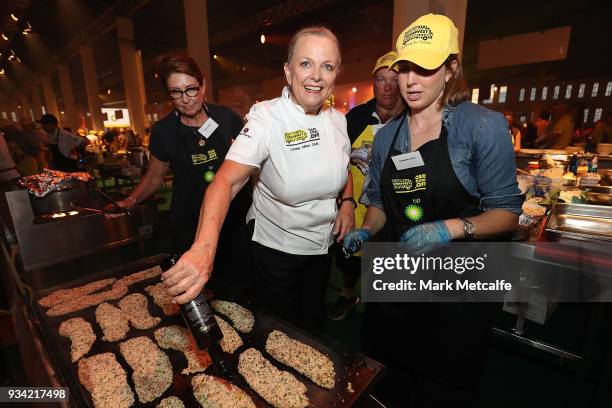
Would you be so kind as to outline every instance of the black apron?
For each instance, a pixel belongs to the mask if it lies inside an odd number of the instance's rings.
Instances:
[[[78,160],[72,159],[64,155],[59,149],[60,139],[61,132],[57,128],[56,133],[57,139],[55,144],[49,144],[49,148],[51,152],[53,165],[55,170],[67,172],[75,172],[79,170],[78,165]]]
[[[230,147],[230,140],[225,140],[217,129],[207,139],[202,137],[205,142],[204,147],[199,144],[201,138],[197,128],[186,126],[181,123],[179,114],[177,114],[177,125],[175,157],[171,163],[171,167],[175,175],[171,208],[174,252],[181,254],[189,249],[194,241],[199,220],[200,211],[206,189],[221,166]],[[248,262],[248,231],[245,223],[246,215],[251,202],[251,186],[248,182],[232,201],[220,234],[216,252],[213,276],[225,275],[230,279],[239,280],[234,275],[245,268],[245,262]],[[204,105],[208,117],[212,118]]]
[[[368,340],[372,351],[380,357],[414,376],[423,376],[433,381],[455,387],[472,386],[478,379],[482,365],[474,360],[482,360],[486,351],[485,343],[491,316],[489,305],[472,303],[407,303],[368,303],[367,310],[368,333],[374,334]],[[407,122],[405,116],[396,133],[381,173],[380,188],[387,221],[383,230],[385,241],[398,242],[402,234],[410,228],[423,223],[455,218],[476,216],[481,213],[478,199],[468,194],[456,176],[449,155],[447,143],[447,132],[444,126],[438,139],[427,142],[418,149],[425,165],[398,171],[391,157],[401,154],[395,147],[400,130]]]
[[[426,165],[402,170],[396,169],[391,157],[402,154],[394,147],[400,130],[407,123],[404,119],[395,134],[391,148],[382,169],[380,187],[386,216],[388,220],[394,220],[385,224],[384,233],[387,240],[393,242],[397,242],[402,234],[411,227],[424,223],[454,218],[461,218],[475,216],[481,213],[479,206],[479,200],[468,193],[457,178],[451,163],[447,143],[447,131],[443,126],[439,138],[426,143],[418,149]]]
[[[207,138],[202,137],[196,127],[191,127],[183,124],[177,111],[177,125],[175,147],[175,156],[171,163],[171,167],[174,173],[173,190],[170,215],[172,221],[174,252],[181,253],[187,251],[193,243],[197,229],[200,210],[206,188],[210,183],[221,165],[229,149],[229,142],[223,141],[220,132],[215,131]],[[199,143],[202,138],[205,142],[203,147]],[[208,111],[204,108],[208,116]]]

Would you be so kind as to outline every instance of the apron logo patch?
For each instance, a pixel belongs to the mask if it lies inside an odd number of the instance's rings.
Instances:
[[[404,214],[406,218],[410,220],[410,221],[417,222],[423,218],[424,213],[423,209],[419,205],[413,204],[407,206],[404,210]]]
[[[319,131],[315,128],[310,128],[306,130],[301,129],[296,131],[286,132],[284,135],[286,146],[290,147],[290,151],[301,150],[309,147],[319,145],[318,141],[320,140],[320,136]]]
[[[401,179],[393,179],[391,180],[394,192],[394,193],[399,194],[405,194],[426,189],[426,176],[427,176],[424,172],[423,174],[419,174],[414,177],[414,182],[411,178]]]
[[[194,165],[199,165],[207,163],[218,159],[218,156],[216,150],[212,149],[208,149],[207,153],[200,153],[191,155],[192,163]]]
[[[204,180],[208,183],[210,183],[213,179],[215,174],[214,171],[209,170],[204,173]]]
[[[426,187],[426,174],[420,174],[416,176],[415,177],[415,189],[421,189]]]
[[[413,184],[412,180],[410,179],[393,179],[391,180],[392,182],[393,188],[396,193],[403,193],[411,191]]]

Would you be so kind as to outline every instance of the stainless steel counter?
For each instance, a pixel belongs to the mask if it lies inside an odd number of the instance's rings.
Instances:
[[[563,161],[568,160],[571,155],[569,155],[563,150],[541,149],[521,149],[519,152],[515,153],[516,167],[522,169],[527,168],[529,162],[538,160],[542,155],[547,154],[551,155],[554,159],[563,160]],[[607,169],[612,168],[612,156],[597,155],[599,163],[599,169]],[[578,157],[586,157],[591,158],[594,156],[592,155],[581,155]]]

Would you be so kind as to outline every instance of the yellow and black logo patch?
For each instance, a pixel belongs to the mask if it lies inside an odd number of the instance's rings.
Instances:
[[[394,179],[390,180],[392,181],[393,188],[395,192],[405,192],[411,190],[413,185],[412,179]]]
[[[394,192],[397,194],[405,194],[426,189],[427,185],[426,178],[427,175],[424,173],[415,176],[414,179],[410,178],[400,179],[393,179],[391,180]]]
[[[433,33],[430,27],[426,25],[420,25],[413,27],[404,34],[402,45],[405,46],[409,43],[415,40],[427,41],[433,38]]]
[[[215,149],[209,149],[206,153],[202,153],[194,154],[191,155],[192,163],[194,165],[199,165],[211,162],[218,159],[218,157],[217,153]]]
[[[287,132],[284,134],[284,138],[287,145],[292,145],[301,142],[306,141],[309,137],[307,132],[304,130],[297,130],[295,131]]]
[[[293,147],[289,150],[293,151],[318,145],[320,138],[319,131],[315,128],[311,128],[304,130],[302,129],[284,133],[284,139],[287,147]]]

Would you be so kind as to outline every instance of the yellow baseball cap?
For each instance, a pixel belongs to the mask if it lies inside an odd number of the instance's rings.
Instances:
[[[459,53],[458,39],[458,31],[451,19],[443,15],[429,14],[420,17],[408,26],[399,36],[396,43],[396,47],[398,56],[391,65],[392,67],[401,61],[409,61],[425,69],[435,69],[441,66],[450,54],[455,54]]]
[[[397,59],[398,55],[395,51],[391,51],[378,58],[377,60],[374,68],[372,72],[372,74],[373,74],[381,68],[390,68],[393,63]]]

